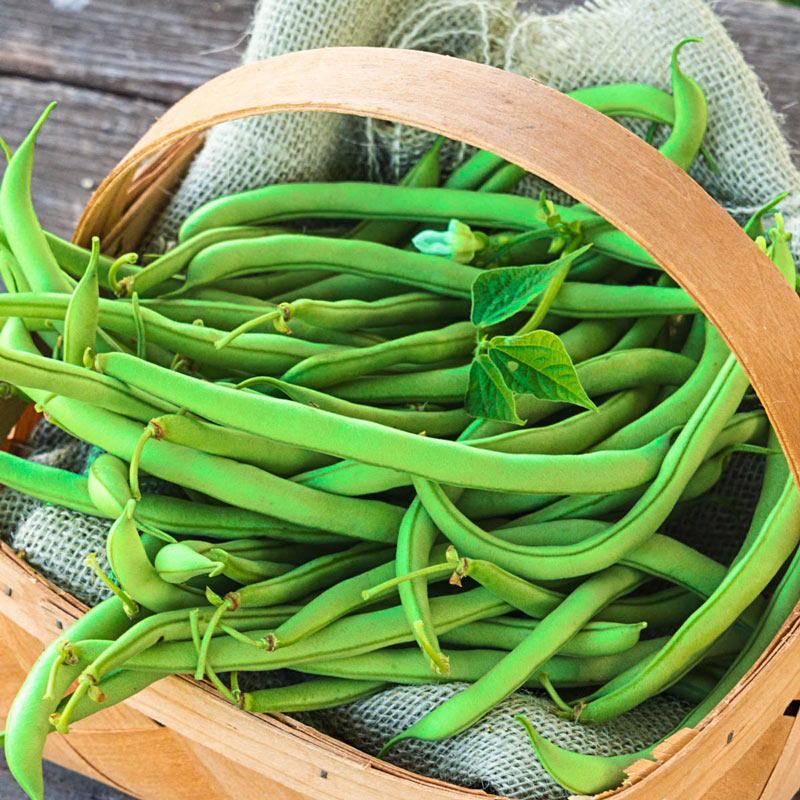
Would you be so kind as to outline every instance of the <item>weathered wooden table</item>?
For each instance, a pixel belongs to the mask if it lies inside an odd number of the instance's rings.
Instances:
[[[39,138],[34,179],[34,200],[44,227],[68,237],[93,188],[145,130],[173,102],[209,78],[238,64],[254,0],[137,0],[1,0],[0,5],[0,133],[13,149],[46,104],[55,99],[60,102],[51,126],[45,126]],[[721,0],[716,7],[733,37],[763,81],[774,107],[785,115],[785,132],[795,149],[800,147],[800,8],[762,0]],[[52,800],[126,800],[118,791],[49,765],[46,780]],[[23,800],[23,796],[0,761],[0,800]],[[577,0],[541,0],[535,5],[544,10],[557,10]],[[800,165],[800,148],[795,160]]]

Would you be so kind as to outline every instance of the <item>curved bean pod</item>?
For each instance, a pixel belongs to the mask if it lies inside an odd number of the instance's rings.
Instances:
[[[334,678],[315,678],[301,683],[283,687],[268,688],[242,694],[242,706],[244,710],[259,713],[290,713],[328,708],[342,705],[373,694],[388,687],[389,683],[382,681],[354,680]]]
[[[440,330],[426,331],[350,351],[318,354],[297,363],[281,376],[282,381],[317,389],[385,369],[396,364],[429,364],[471,354],[475,347],[476,328],[469,322],[458,322]]]
[[[107,557],[117,579],[126,593],[142,606],[152,611],[166,611],[185,608],[191,608],[202,604],[203,596],[186,588],[173,585],[162,579],[148,557],[140,538],[138,529],[133,518],[135,501],[130,501],[123,512],[110,529],[107,540]]]
[[[204,248],[221,241],[231,241],[245,238],[262,237],[271,232],[261,227],[233,226],[206,230],[196,236],[182,242],[133,274],[125,277],[120,281],[123,296],[130,296],[135,291],[142,294],[163,283],[178,274],[194,256]],[[284,229],[276,229],[276,232],[285,233]]]
[[[800,540],[800,497],[791,476],[787,481],[779,502],[769,515],[749,550],[729,572],[711,596],[689,618],[650,662],[630,682],[590,702],[581,710],[580,721],[591,722],[611,719],[675,680],[697,662],[707,648],[759,594]]]
[[[492,619],[474,622],[460,628],[452,629],[440,637],[444,644],[473,649],[485,648],[510,651],[518,645],[540,624],[540,620],[524,619],[513,617],[498,617]],[[646,623],[626,624],[602,622],[587,622],[579,632],[559,650],[559,655],[580,658],[586,658],[616,654],[629,649],[638,643],[641,630],[646,627]]]
[[[453,736],[464,730],[487,713],[491,708],[517,689],[533,674],[540,671],[544,665],[592,616],[619,596],[628,592],[643,582],[644,578],[640,572],[621,566],[614,566],[587,579],[577,588],[529,634],[527,638],[470,687],[449,699],[384,745],[381,752],[385,752],[398,742],[408,738],[436,740]]]
[[[515,567],[529,577],[536,579],[572,577],[596,571],[614,563],[652,535],[667,516],[716,438],[735,411],[749,383],[734,357],[730,356],[703,401],[676,438],[662,464],[657,477],[640,499],[623,518],[595,536],[573,545],[515,550],[476,526],[455,507],[440,487],[428,479],[417,476],[412,477],[418,495],[440,529],[464,553],[474,552],[477,545],[489,560],[495,560],[498,551],[519,552]],[[541,493],[550,493],[543,484]]]
[[[282,442],[409,473],[424,473],[423,477],[445,481],[451,484],[509,491],[535,486],[543,492],[564,488],[564,478],[569,474],[568,491],[602,491],[608,481],[612,492],[633,480],[634,485],[648,480],[646,469],[650,459],[643,453],[639,459],[626,453],[613,460],[625,465],[627,472],[609,466],[612,454],[600,453],[604,466],[602,473],[582,455],[547,456],[506,454],[470,448],[458,443],[417,436],[364,421],[344,418],[327,412],[264,396],[241,392],[210,384],[139,361],[123,354],[104,354],[96,359],[102,371],[157,395],[166,394],[174,401],[212,421]],[[553,472],[554,463],[558,464],[559,476]]]
[[[99,286],[97,276],[97,270],[100,244],[98,237],[93,237],[90,261],[83,275],[72,293],[64,318],[63,360],[74,365],[83,366],[85,352],[94,350],[99,318]]]
[[[122,604],[115,596],[104,601],[84,615],[47,647],[35,663],[15,697],[6,718],[4,742],[5,754],[9,768],[19,784],[32,799],[43,800],[42,756],[46,737],[52,729],[49,717],[56,709],[60,699],[81,671],[80,666],[65,662],[57,672],[50,699],[43,699],[49,683],[54,662],[64,659],[63,647],[73,640],[89,638],[117,637],[133,624],[123,609]]]
[[[696,81],[682,71],[678,61],[679,51],[688,43],[703,40],[694,37],[684,39],[674,47],[671,57],[671,78],[675,116],[673,131],[660,149],[663,154],[683,169],[688,171],[701,147],[707,124],[708,112],[705,96]]]
[[[8,243],[31,287],[35,291],[72,293],[72,285],[60,268],[36,217],[31,198],[30,187],[33,164],[34,146],[37,134],[56,104],[52,102],[42,114],[9,161],[0,184],[0,216]]]

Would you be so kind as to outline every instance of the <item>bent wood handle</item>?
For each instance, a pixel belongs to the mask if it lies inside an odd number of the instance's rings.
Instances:
[[[779,437],[797,482],[800,475],[800,427],[795,422],[800,360],[795,352],[800,323],[800,299],[768,260],[724,210],[684,172],[622,126],[558,92],[526,78],[488,66],[425,52],[375,48],[331,48],[287,54],[234,69],[208,82],[182,99],[158,120],[95,191],[79,222],[74,239],[85,244],[102,223],[118,187],[129,181],[140,162],[186,137],[221,122],[253,115],[287,111],[323,111],[356,114],[413,125],[491,151],[558,186],[602,215],[643,247],[686,290],[721,333],[746,370]]]

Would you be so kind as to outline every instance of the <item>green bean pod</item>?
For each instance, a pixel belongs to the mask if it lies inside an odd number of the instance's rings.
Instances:
[[[139,309],[139,321],[146,331],[149,340],[157,345],[207,365],[258,373],[262,371],[278,375],[304,358],[330,350],[340,351],[344,346],[307,341],[277,333],[259,333],[240,336],[222,352],[215,345],[226,333],[202,326],[175,322],[145,307]],[[13,315],[54,319],[64,318],[68,310],[69,296],[41,293],[21,295],[0,296],[0,311]],[[134,338],[137,334],[137,317],[131,304],[101,299],[99,303],[99,322],[104,327]]]
[[[308,450],[296,448],[241,432],[237,430],[210,424],[184,414],[173,414],[158,417],[150,422],[159,427],[159,436],[180,445],[197,449],[207,453],[233,459],[268,471],[276,475],[286,476],[307,470],[326,466],[335,460],[331,457]]]
[[[537,200],[518,196],[493,194],[488,204],[486,194],[447,188],[419,188],[354,182],[321,184],[285,184],[248,191],[211,201],[187,217],[178,236],[182,241],[202,230],[230,224],[262,224],[306,217],[325,218],[393,219],[446,224],[453,218],[479,227],[526,230],[545,229],[545,224],[538,221],[539,204]],[[653,266],[654,262],[645,251],[626,237],[607,235],[615,232],[607,223],[597,224],[598,217],[587,209],[557,206],[556,210],[564,222],[590,220],[594,225],[583,232],[586,240],[590,241],[600,250],[614,256],[620,255],[642,266]]]
[[[278,307],[271,304],[247,304],[240,301],[232,302],[230,298],[222,299],[186,299],[182,298],[165,300],[157,299],[142,300],[142,305],[164,317],[179,323],[190,324],[201,318],[206,326],[222,331],[231,331],[238,327],[263,318],[264,314],[274,311]],[[300,316],[293,320],[292,331],[297,338],[305,341],[349,347],[369,346],[383,340],[376,335],[360,331],[341,330],[334,328],[326,328],[306,323]],[[209,290],[198,290],[197,294],[216,294]]]
[[[348,578],[342,580],[326,589],[310,601],[299,611],[266,637],[270,649],[288,646],[315,633],[333,622],[363,607],[373,601],[364,599],[363,592],[393,577],[395,569],[395,561],[390,561]],[[440,560],[444,557],[446,546],[439,546],[431,556],[432,561]]]
[[[44,111],[9,161],[0,184],[0,214],[6,239],[33,291],[71,293],[72,286],[56,260],[36,217],[31,198],[30,189],[35,141],[39,131],[56,104],[52,102]]]
[[[309,266],[367,277],[378,277],[450,297],[470,298],[472,285],[482,270],[437,256],[401,250],[370,242],[288,234],[210,246],[198,254],[189,264],[184,288],[174,295],[227,278],[265,271],[305,269]],[[572,282],[564,285],[551,306],[552,313],[566,316],[594,318],[677,313],[697,313],[697,306],[681,288],[645,285],[625,286]]]
[[[357,535],[393,543],[403,511],[395,506],[376,500],[356,500],[322,493],[283,479],[251,466],[186,448],[167,441],[150,438],[144,445],[141,455],[141,467],[151,474],[210,495],[248,510],[283,517],[294,526],[302,526],[307,522],[324,527],[328,525],[346,536],[354,532],[349,518],[356,513],[359,519]],[[56,397],[48,403],[52,416],[80,437],[129,462],[142,438],[142,429],[138,424],[96,408],[89,408],[63,397]]]
[[[189,262],[193,256],[209,245],[222,241],[231,241],[239,239],[265,236],[270,232],[262,227],[233,226],[205,231],[183,242],[152,261],[145,267],[133,274],[123,278],[120,282],[124,296],[131,296],[134,291],[142,294],[162,284],[179,273]],[[275,232],[285,232],[282,228]]]
[[[529,634],[527,638],[469,688],[451,698],[385,744],[382,753],[406,738],[434,740],[451,737],[464,730],[487,713],[493,707],[525,683],[530,676],[541,670],[548,659],[554,655],[594,614],[619,596],[628,592],[643,582],[642,574],[626,567],[614,566],[587,579],[577,588]]]
[[[252,584],[285,574],[297,566],[292,564],[263,559],[251,559],[230,553],[221,548],[215,548],[209,551],[209,558],[220,564],[219,572],[237,582],[246,585]]]
[[[243,710],[260,713],[288,713],[315,710],[339,706],[373,694],[389,686],[385,681],[367,681],[333,678],[317,678],[288,686],[257,690],[242,694]]]
[[[472,418],[462,409],[456,409],[440,411],[426,411],[413,408],[401,409],[381,408],[349,401],[309,388],[287,383],[276,378],[263,377],[263,383],[275,387],[294,401],[349,418],[358,419],[383,425],[410,433],[418,434],[424,432],[433,437],[442,437],[457,434],[469,425]]]
[[[675,115],[674,128],[666,141],[659,151],[683,169],[688,171],[701,147],[702,140],[705,134],[708,115],[707,104],[703,93],[696,81],[682,71],[678,61],[678,54],[685,44],[703,40],[695,37],[684,39],[674,47],[671,57],[671,80],[673,92]]]
[[[82,366],[84,362],[84,356],[87,350],[94,351],[99,319],[99,286],[97,276],[97,271],[99,252],[99,239],[93,236],[91,258],[85,271],[71,295],[64,319],[63,360],[71,364]]]
[[[300,672],[363,680],[386,680],[394,683],[414,685],[454,681],[475,682],[494,667],[507,655],[507,651],[478,648],[458,651],[448,676],[433,674],[420,659],[417,649],[394,647],[334,660],[305,662],[295,667]],[[655,652],[665,642],[666,636],[654,639],[642,641],[625,651],[611,655],[575,658],[558,655],[549,659],[541,670],[523,683],[526,688],[540,688],[539,675],[545,671],[554,685],[568,687],[593,685],[615,676]]]
[[[214,560],[199,553],[181,543],[177,542],[160,547],[152,564],[162,581],[172,584],[184,584],[196,577],[213,577],[221,573],[223,565],[220,560]]]
[[[511,617],[498,617],[492,619],[474,622],[459,628],[453,629],[439,637],[444,644],[465,648],[484,648],[510,651],[523,642],[530,632],[540,624],[539,620]],[[559,655],[580,658],[584,658],[611,655],[625,651],[637,644],[641,630],[646,627],[646,623],[627,624],[603,622],[587,622],[576,635],[559,650]]]
[[[652,348],[642,348],[617,351],[597,356],[575,364],[576,372],[584,389],[590,397],[653,383],[681,385],[691,373],[697,363],[679,354]],[[468,387],[469,365],[445,369],[435,369],[403,375],[378,375],[344,382],[328,388],[330,393],[342,399],[359,403],[405,403],[410,402],[461,403]],[[530,423],[569,406],[537,398],[532,395],[521,395],[517,403],[518,414]],[[507,431],[511,426],[501,424],[494,428]]]
[[[459,322],[442,329],[418,333],[347,352],[339,352],[312,356],[294,365],[281,378],[284,382],[298,384],[318,390],[363,375],[380,371],[399,363],[430,364],[456,357],[470,356],[475,347],[476,328],[469,322]]]
[[[140,538],[137,526],[133,518],[136,501],[130,501],[123,512],[110,529],[107,540],[107,557],[115,576],[126,593],[142,606],[152,611],[166,611],[202,605],[203,596],[186,588],[174,585],[163,580],[149,559]]]
[[[0,484],[6,487],[46,502],[62,506],[91,515],[100,515],[99,511],[89,496],[86,478],[65,470],[25,459],[0,450]]]
[[[797,544],[800,534],[800,498],[792,477],[787,480],[779,502],[769,515],[750,549],[730,571],[714,592],[671,638],[665,646],[631,681],[589,703],[581,709],[580,720],[587,722],[602,721],[616,716],[671,683],[696,663],[708,647],[760,593]]]
[[[59,700],[81,671],[81,667],[65,657],[64,647],[68,647],[70,642],[88,638],[116,638],[133,624],[125,613],[122,604],[115,596],[104,601],[84,615],[47,647],[31,669],[13,701],[5,722],[4,749],[9,769],[23,790],[32,798],[43,800],[44,796],[42,769],[42,756],[46,738],[51,729],[50,714],[56,711]],[[60,660],[62,664],[55,674],[55,685],[51,687],[50,697],[45,699],[54,663]]]
[[[9,319],[0,333],[0,366],[4,379],[13,385],[45,390],[47,397],[57,385],[59,392],[111,409],[128,417],[143,420],[151,418],[172,405],[164,401],[156,400],[154,405],[139,400],[120,382],[78,366],[47,358],[36,353],[26,352],[8,346],[15,343],[13,332],[23,330],[26,338],[28,335],[19,319]]]
[[[648,481],[647,469],[652,469],[652,453],[643,451],[640,455],[600,453],[604,468],[600,473],[590,454],[561,456],[514,455],[470,448],[458,443],[418,436],[261,395],[246,393],[207,383],[139,361],[123,354],[104,354],[96,359],[102,371],[157,395],[166,394],[174,401],[212,421],[282,442],[409,473],[425,473],[423,477],[452,484],[505,491],[515,491],[535,486],[542,492],[566,490],[581,492],[611,491]],[[336,524],[334,532],[341,532],[342,524]],[[665,439],[656,449],[669,445]],[[554,462],[560,465],[556,473],[553,469]],[[239,464],[239,470],[253,469]],[[359,504],[379,502],[360,500]],[[166,445],[170,443],[162,441],[153,444]]]
[[[208,652],[209,661],[218,672],[237,670],[263,671],[293,666],[308,662],[344,658],[414,640],[402,609],[399,606],[345,617],[314,634],[289,646],[272,651],[228,637],[214,637]],[[445,597],[431,599],[431,608],[437,629],[445,631],[472,621],[502,614],[510,611],[510,606],[483,589],[479,588],[462,593],[457,598]],[[193,673],[197,660],[197,653],[191,642],[165,642],[151,647],[147,650],[126,660],[125,669],[181,673]],[[103,653],[108,646],[107,642],[87,640],[76,646],[76,653],[84,660],[89,661]],[[251,631],[255,645],[271,631]]]
[[[151,615],[130,626],[109,645],[90,658],[82,658],[89,665],[82,671],[98,683],[124,666],[128,660],[160,643],[175,642],[188,642],[191,638],[186,610],[172,610]],[[276,625],[298,610],[297,606],[277,605],[268,609],[243,609],[228,621],[231,628],[240,631],[257,630],[266,625]],[[197,607],[198,622],[208,624],[215,610],[212,606]],[[79,651],[88,636],[83,636],[76,640]],[[225,632],[218,629],[214,634],[219,637]]]

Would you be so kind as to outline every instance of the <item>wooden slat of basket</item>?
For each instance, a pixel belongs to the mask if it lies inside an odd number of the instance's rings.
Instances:
[[[16,397],[8,397],[0,400],[0,449],[8,450],[11,445],[8,437],[12,430],[18,422],[22,413],[29,404],[25,401]]]
[[[131,251],[137,247],[158,213],[169,199],[169,190],[182,177],[203,140],[202,134],[187,137],[171,146],[172,158],[153,172],[148,181],[144,180],[131,184],[126,194],[132,199],[123,215],[102,238],[104,252],[115,255]]]
[[[791,723],[791,728],[783,747],[783,756],[777,764],[771,774],[762,795],[760,800],[782,800],[793,797],[798,789],[797,769],[800,764],[800,716],[794,708],[795,716],[784,715],[782,719]]]

